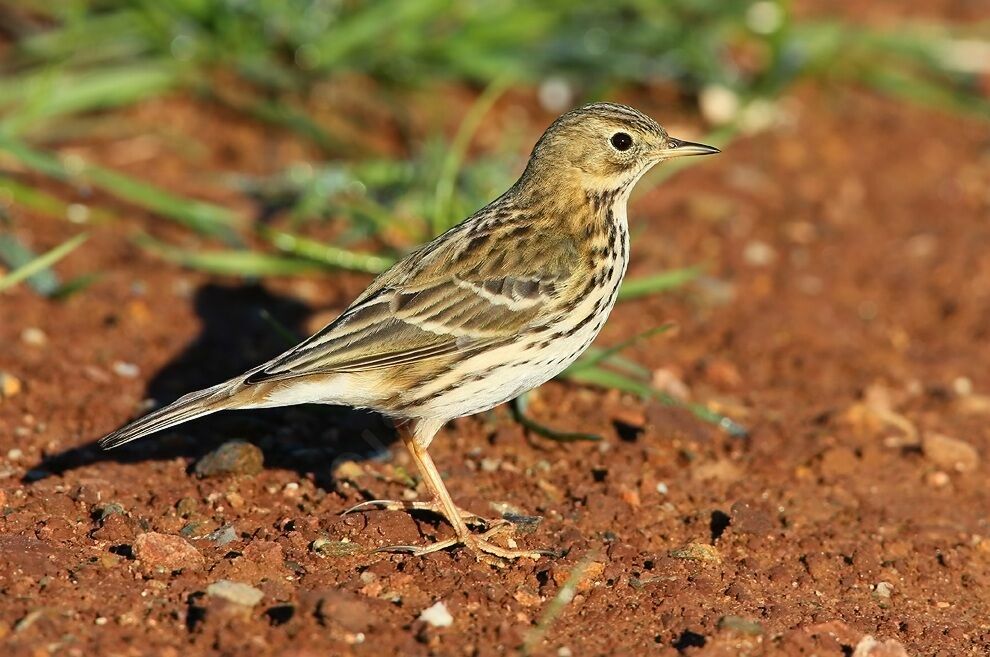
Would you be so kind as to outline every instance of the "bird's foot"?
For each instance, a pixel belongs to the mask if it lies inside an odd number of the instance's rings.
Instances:
[[[528,550],[502,547],[488,539],[512,529],[512,525],[507,520],[479,535],[470,534],[447,539],[425,546],[400,545],[377,548],[374,552],[392,552],[410,554],[414,556],[422,556],[457,546],[462,545],[472,552],[478,560],[497,567],[504,567],[506,562],[521,558],[537,560],[544,556],[557,556],[555,552],[542,550]]]
[[[385,500],[368,500],[355,505],[343,511],[342,516],[355,512],[365,512],[371,510],[406,511],[410,513],[419,512],[430,513],[445,518],[444,510],[434,501],[429,502],[415,501]],[[484,529],[490,529],[509,524],[509,521],[503,519],[491,520],[457,507],[460,517],[467,525]]]

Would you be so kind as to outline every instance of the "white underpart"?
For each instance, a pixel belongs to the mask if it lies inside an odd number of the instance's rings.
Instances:
[[[251,406],[257,408],[275,407],[309,403],[324,403],[345,405],[361,408],[373,408],[382,402],[381,393],[385,388],[381,385],[379,371],[372,370],[368,372],[339,374],[334,376],[316,377],[310,380],[300,379],[273,391],[262,401]]]
[[[617,257],[611,278],[595,289],[582,300],[562,323],[551,327],[547,335],[568,330],[584,320],[604,295],[608,301],[596,319],[587,322],[574,334],[556,340],[543,349],[526,348],[531,344],[541,342],[544,336],[488,350],[458,363],[453,369],[411,392],[418,398],[426,398],[462,379],[464,383],[410,410],[418,416],[451,419],[483,411],[510,400],[558,375],[578,358],[598,335],[614,304],[616,291],[623,279],[628,262],[629,246],[625,197],[616,198],[613,216],[622,229],[615,231],[615,240],[611,247]],[[471,374],[485,373],[479,380],[471,380]]]

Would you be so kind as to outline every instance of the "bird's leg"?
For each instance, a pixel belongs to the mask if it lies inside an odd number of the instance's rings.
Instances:
[[[439,426],[435,427],[433,433],[423,436],[422,426],[418,426],[415,434],[402,431],[402,438],[419,470],[441,513],[454,529],[455,537],[425,547],[407,546],[393,546],[382,550],[408,552],[415,555],[424,555],[458,545],[463,545],[473,552],[478,559],[497,564],[498,559],[514,559],[523,557],[537,559],[545,553],[536,551],[505,548],[490,541],[488,539],[506,530],[507,525],[499,525],[480,535],[471,534],[459,508],[454,503],[432,459],[427,452],[427,448]]]
[[[356,512],[362,512],[374,509],[391,511],[424,512],[444,517],[444,512],[437,501],[415,501],[376,499],[361,502],[343,511],[341,516]],[[473,526],[487,529],[488,528],[507,523],[505,519],[491,520],[457,506],[458,514],[469,527]]]

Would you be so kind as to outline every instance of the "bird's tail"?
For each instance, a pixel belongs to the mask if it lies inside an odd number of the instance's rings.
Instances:
[[[215,386],[187,394],[169,405],[148,414],[113,432],[99,440],[99,445],[105,449],[111,449],[149,434],[237,405],[232,396],[239,386],[235,383],[227,382]]]

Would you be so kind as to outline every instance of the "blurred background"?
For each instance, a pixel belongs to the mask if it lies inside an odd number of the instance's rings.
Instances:
[[[244,0],[23,0],[0,3],[0,263],[0,290],[21,284],[48,298],[97,293],[107,259],[66,280],[51,267],[74,252],[106,248],[85,240],[94,233],[110,236],[151,258],[214,274],[254,278],[301,275],[327,269],[379,273],[404,252],[460,220],[504,190],[517,176],[536,137],[555,115],[594,98],[624,100],[652,113],[675,134],[728,146],[734,140],[792,122],[787,96],[798,85],[854,86],[950,113],[990,116],[990,45],[986,21],[966,20],[979,3],[957,2],[952,10],[961,20],[902,15],[898,3],[835,3],[698,0],[625,0],[613,3],[436,1]],[[625,295],[651,294],[685,283],[699,272],[690,268],[630,279]],[[53,233],[38,226],[42,216],[78,227],[58,244],[48,243]],[[636,191],[640,196],[678,170],[671,166],[654,172]]]

